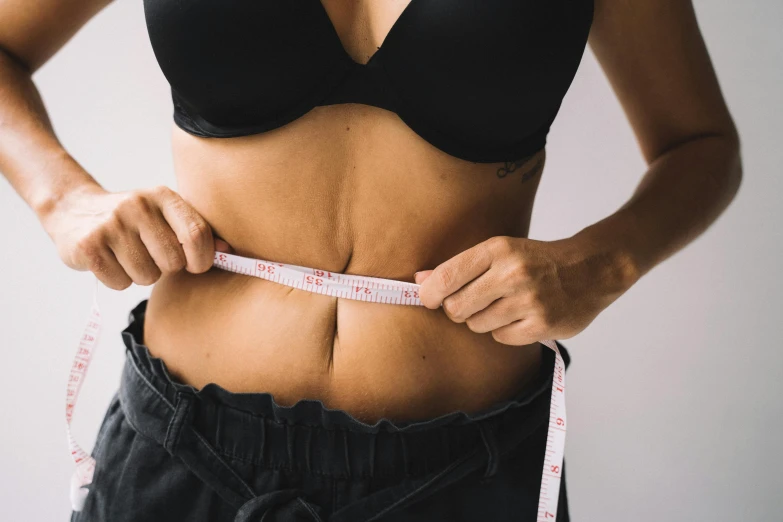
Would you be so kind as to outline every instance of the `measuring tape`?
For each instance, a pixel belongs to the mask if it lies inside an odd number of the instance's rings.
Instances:
[[[216,251],[212,266],[228,271],[264,279],[314,293],[369,302],[423,306],[419,298],[419,284],[380,278],[343,274],[300,266],[244,257]],[[565,365],[556,343],[550,339],[539,342],[556,352],[545,455],[536,522],[553,522],[556,517],[562,471],[566,430],[565,389]],[[82,383],[98,343],[101,327],[101,316],[97,300],[98,282],[97,278],[90,315],[71,368],[67,387],[66,404],[66,428],[69,446],[76,468],[71,480],[71,502],[74,511],[81,511],[89,491],[85,486],[91,484],[96,461],[78,445],[72,435],[70,427],[74,409]]]

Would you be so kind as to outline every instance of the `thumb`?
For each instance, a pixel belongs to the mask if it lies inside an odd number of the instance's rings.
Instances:
[[[214,240],[215,246],[215,250],[218,252],[233,254],[234,252],[233,248],[224,240],[215,236]]]
[[[414,275],[414,279],[416,284],[420,284],[430,276],[433,271],[434,270],[423,270],[425,271],[420,271],[415,273]]]

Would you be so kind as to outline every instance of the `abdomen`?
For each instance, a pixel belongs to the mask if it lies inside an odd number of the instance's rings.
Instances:
[[[543,150],[523,166],[467,162],[436,149],[406,127],[394,113],[357,103],[319,107],[288,125],[262,135],[204,140],[174,127],[174,154],[179,193],[205,217],[217,234],[231,244],[236,254],[332,271],[413,282],[414,271],[429,269],[490,237],[500,235],[526,237],[539,175],[523,175],[536,163],[542,166]],[[292,404],[303,397],[321,399],[329,407],[343,409],[370,423],[381,417],[400,420],[436,416],[453,410],[476,411],[514,394],[539,369],[539,345],[511,346],[495,342],[490,333],[476,334],[465,325],[452,322],[441,309],[372,303],[333,298],[214,268],[203,274],[181,273],[158,280],[147,307],[144,341],[154,355],[161,357],[175,377],[199,388],[212,381],[233,392],[271,392],[279,404]]]

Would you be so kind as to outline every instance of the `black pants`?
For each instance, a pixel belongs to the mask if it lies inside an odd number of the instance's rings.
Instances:
[[[544,358],[539,379],[519,395],[473,415],[458,411],[425,421],[364,423],[341,410],[329,409],[319,400],[302,400],[290,407],[276,404],[270,393],[234,394],[212,383],[199,390],[172,380],[161,360],[153,357],[142,343],[146,299],[131,310],[128,327],[121,332],[128,353],[119,388],[102,423],[93,453],[98,463],[83,511],[72,514],[72,522],[199,522],[428,521],[535,521],[545,448],[554,353],[542,345]],[[556,521],[569,521],[563,473]],[[567,368],[571,359],[563,345],[559,346]]]

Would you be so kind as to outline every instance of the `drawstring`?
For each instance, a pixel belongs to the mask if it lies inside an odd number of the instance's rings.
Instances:
[[[293,466],[294,458],[294,438],[292,434],[292,430],[290,424],[285,424],[285,430],[286,444],[289,466]]]
[[[370,476],[375,476],[375,456],[376,448],[377,434],[370,438],[369,447],[369,458],[368,456],[369,464],[369,472]]]
[[[487,479],[496,474],[498,467],[498,448],[494,430],[489,427],[487,423],[480,422],[477,424],[483,442],[488,454],[487,466],[484,475],[484,479]]]
[[[164,448],[174,457],[177,453],[177,448],[183,432],[183,428],[192,420],[193,412],[192,406],[193,396],[187,393],[182,392],[178,392],[176,396],[176,401],[175,410],[167,429],[166,435],[163,444]]]
[[[409,459],[408,449],[404,431],[403,433],[401,430],[399,433],[399,439],[401,444],[403,456],[403,463],[405,476],[408,477],[410,476]]]
[[[344,454],[346,469],[346,473],[348,477],[351,477],[351,467],[349,451],[348,436],[348,431],[343,429],[344,443]]]
[[[288,489],[275,491],[253,498],[240,507],[233,522],[323,522],[321,515],[323,511],[322,507],[307,501],[303,497],[303,492],[297,489]]]

